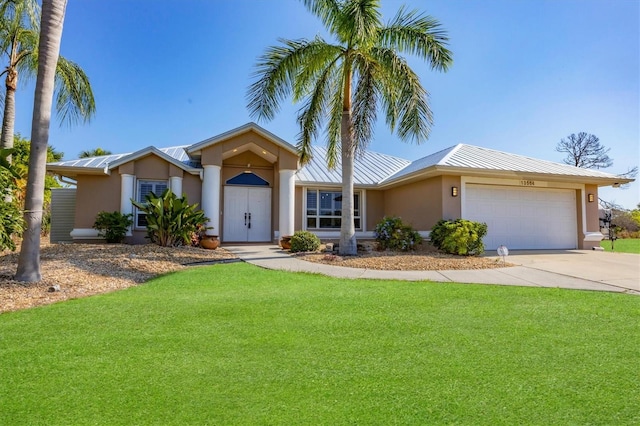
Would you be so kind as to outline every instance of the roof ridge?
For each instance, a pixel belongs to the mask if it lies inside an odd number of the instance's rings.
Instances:
[[[440,152],[448,150],[450,150],[450,152],[445,155],[437,164],[438,165],[446,165],[447,161],[461,149],[461,147],[465,145],[466,144],[459,143],[451,147],[447,148],[446,148],[440,151]]]

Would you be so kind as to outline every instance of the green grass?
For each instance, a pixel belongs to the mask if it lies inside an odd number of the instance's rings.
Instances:
[[[640,254],[640,239],[618,239],[614,241],[614,250],[615,252]],[[601,240],[601,246],[607,251],[612,251],[611,241],[607,240]]]
[[[640,297],[622,294],[551,289],[387,281],[343,280],[312,275],[263,270],[244,263],[195,268],[156,279],[147,284],[123,291],[0,315],[0,425],[155,424],[159,425],[212,424],[324,424],[466,424],[470,425],[559,424],[640,424],[640,382],[637,375],[640,356]]]

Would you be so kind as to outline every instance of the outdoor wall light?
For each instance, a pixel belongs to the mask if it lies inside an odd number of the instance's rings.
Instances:
[[[589,195],[588,193],[588,202],[590,202],[590,203],[595,201],[595,197],[594,194],[590,193]]]
[[[457,197],[458,195],[458,187],[454,186],[451,189],[451,193],[452,197]]]

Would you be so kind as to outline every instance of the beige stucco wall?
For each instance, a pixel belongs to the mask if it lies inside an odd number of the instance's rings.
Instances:
[[[461,218],[461,195],[454,197],[451,195],[452,191],[452,187],[457,187],[460,195],[461,187],[461,180],[460,176],[452,176],[446,175],[441,177],[441,190],[442,212],[442,219],[449,220],[455,220]]]
[[[443,196],[442,189],[443,183],[441,177],[435,177],[427,180],[411,183],[384,191],[384,198],[385,214],[389,216],[398,216],[405,222],[409,224],[415,229],[419,231],[428,231],[443,216]]]
[[[301,187],[295,187],[295,210],[294,217],[295,215],[294,228],[296,230],[301,230],[303,227],[304,214],[303,203],[303,195],[305,188]]]
[[[599,220],[598,185],[585,185],[585,200],[586,232],[600,232]],[[576,198],[578,201],[578,220],[579,226],[578,230],[579,242],[579,248],[584,249],[591,249],[594,247],[599,247],[601,243],[593,241],[584,242],[584,234],[582,224],[582,201],[579,190]],[[588,202],[588,194],[594,194],[594,202]]]
[[[119,174],[114,173],[109,176],[103,176],[81,175],[77,176],[77,185],[75,215],[75,228],[92,228],[97,215],[101,211],[107,211],[111,212],[120,210],[120,189],[121,183]]]
[[[149,155],[149,156],[139,159],[134,162],[135,175],[137,179],[160,180],[168,180],[170,176],[170,163],[154,155]]]
[[[376,224],[380,222],[385,215],[385,197],[383,191],[375,190],[366,190],[366,197],[366,231],[370,231],[375,229]]]

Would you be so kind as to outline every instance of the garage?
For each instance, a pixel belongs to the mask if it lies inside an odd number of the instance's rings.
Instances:
[[[485,250],[496,250],[501,244],[511,249],[577,249],[577,234],[576,191],[568,189],[529,188],[476,184],[467,184],[465,188],[465,219],[486,223],[489,227],[484,240]]]

